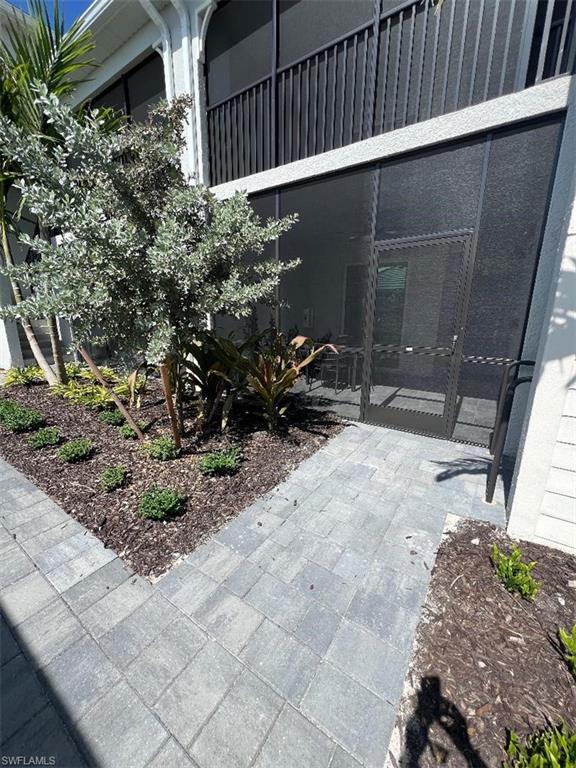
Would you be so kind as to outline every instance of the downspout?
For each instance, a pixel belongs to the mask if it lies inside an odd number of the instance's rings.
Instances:
[[[198,151],[195,110],[197,103],[195,91],[192,80],[192,65],[191,26],[189,12],[183,0],[170,0],[179,14],[184,64],[184,91],[192,98],[193,102],[188,111],[188,117],[185,131],[188,149],[188,174],[199,176]]]
[[[138,0],[152,21],[160,31],[162,44],[162,52],[166,89],[167,100],[173,100],[175,93],[173,70],[173,54],[171,38],[169,28],[165,20],[153,4],[151,0]]]

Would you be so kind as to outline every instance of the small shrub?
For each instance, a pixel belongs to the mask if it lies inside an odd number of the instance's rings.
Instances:
[[[576,764],[576,732],[569,729],[564,722],[560,728],[550,728],[531,734],[521,741],[516,732],[511,731],[507,751],[507,755],[510,760],[506,761],[505,768],[574,768]]]
[[[45,379],[42,369],[38,366],[27,366],[29,367],[15,368],[11,368],[6,371],[4,378],[4,386],[7,387],[17,385],[28,385],[40,383]]]
[[[30,447],[34,449],[41,449],[45,447],[56,446],[61,442],[61,436],[59,430],[54,427],[46,427],[40,429],[28,438],[27,442]]]
[[[223,475],[236,473],[239,469],[242,458],[241,450],[237,447],[232,447],[224,450],[212,452],[201,458],[198,463],[198,467],[200,472],[205,475]]]
[[[86,438],[79,438],[66,443],[58,450],[58,458],[63,461],[69,463],[74,463],[86,460],[94,453],[94,446],[92,441]]]
[[[534,600],[540,588],[540,584],[532,577],[532,572],[537,562],[523,563],[522,558],[522,553],[518,545],[513,545],[509,556],[500,551],[495,542],[492,547],[491,559],[499,579],[509,592],[518,594],[528,600]]]
[[[107,493],[121,487],[125,482],[127,475],[127,470],[122,464],[105,469],[101,474],[100,479],[100,487],[102,491]]]
[[[117,409],[109,411],[102,411],[99,415],[99,419],[104,423],[111,426],[121,426],[125,424],[125,419],[123,415]]]
[[[49,388],[51,392],[68,400],[73,404],[83,406],[92,409],[97,410],[108,407],[113,404],[112,398],[106,388],[98,384],[86,384],[77,380],[72,380],[65,384],[57,384]]]
[[[85,366],[78,362],[66,362],[65,365],[65,370],[67,375],[69,379],[74,379],[79,377],[81,372]]]
[[[137,435],[129,424],[126,423],[121,426],[118,431],[121,436],[125,439],[137,439]],[[146,427],[146,423],[139,421],[141,422],[136,422],[141,430],[144,431]]]
[[[149,457],[162,461],[172,460],[178,457],[179,452],[173,439],[168,436],[162,436],[153,439],[143,447]]]
[[[180,514],[184,509],[185,495],[179,492],[169,489],[165,489],[157,487],[153,487],[142,494],[139,505],[138,514],[143,517],[154,519],[164,519],[165,517]]]
[[[559,629],[558,633],[563,649],[563,654],[569,669],[576,680],[576,623],[572,628],[571,633],[569,633],[563,629]]]
[[[99,381],[91,370],[91,369],[86,366],[80,365],[79,369],[77,373],[77,377],[86,381],[94,383],[99,383]],[[99,371],[103,379],[108,383],[115,383],[119,380],[117,374],[110,368],[106,366],[99,366]]]
[[[0,424],[4,427],[14,432],[24,432],[38,430],[45,422],[45,418],[39,411],[23,406],[16,402],[9,400],[2,400],[0,403]]]

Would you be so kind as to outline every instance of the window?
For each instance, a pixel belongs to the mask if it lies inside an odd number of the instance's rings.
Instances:
[[[106,89],[91,100],[91,105],[96,108],[101,107],[111,107],[128,115],[136,122],[142,122],[146,120],[150,108],[165,98],[165,85],[162,58],[154,52],[152,55],[124,74]]]

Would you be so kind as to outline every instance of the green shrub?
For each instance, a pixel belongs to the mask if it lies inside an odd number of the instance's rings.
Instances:
[[[77,373],[77,377],[86,381],[99,384],[99,381],[91,370],[91,369],[86,366],[80,365]],[[103,379],[108,383],[112,384],[118,382],[118,376],[112,369],[106,366],[99,366],[99,371]]]
[[[186,496],[180,492],[169,489],[165,489],[157,487],[153,487],[142,494],[139,505],[138,514],[143,517],[154,519],[164,519],[165,517],[179,514],[184,511],[184,504]]]
[[[563,647],[563,654],[571,674],[576,678],[576,623],[572,628],[571,633],[569,633],[563,629],[559,629],[558,634]]]
[[[200,472],[205,475],[220,475],[233,474],[237,472],[240,466],[242,459],[242,455],[241,450],[237,447],[232,447],[224,450],[212,452],[201,458],[198,463],[198,467]]]
[[[161,436],[153,439],[143,447],[144,450],[149,457],[162,461],[172,460],[178,457],[179,452],[173,439],[168,436]]]
[[[113,404],[112,397],[104,386],[97,384],[86,384],[77,380],[71,380],[66,384],[57,384],[49,388],[51,392],[68,400],[74,405],[78,405],[97,410],[108,407]]]
[[[61,436],[59,430],[54,427],[46,427],[40,429],[28,438],[27,442],[30,447],[34,449],[41,449],[45,447],[54,446],[58,445],[61,441]]]
[[[506,761],[505,768],[574,768],[576,764],[576,732],[569,729],[565,723],[559,728],[550,728],[531,734],[521,741],[517,734],[513,730],[510,734],[507,751],[507,755],[510,760]]]
[[[107,411],[108,410],[102,411],[99,415],[99,419],[104,423],[111,426],[121,426],[125,424],[125,418],[116,408],[115,410]]]
[[[74,379],[79,377],[81,372],[85,366],[78,362],[66,362],[65,365],[65,370],[67,375],[69,379]]]
[[[137,435],[129,424],[125,423],[118,430],[120,435],[125,439],[137,439]],[[140,429],[144,431],[146,427],[145,423],[141,421],[137,422]]]
[[[17,368],[17,367],[8,369],[5,374],[4,379],[4,386],[7,387],[15,385],[27,385],[39,383],[45,380],[44,374],[42,370],[39,366],[29,366],[27,367]]]
[[[0,424],[4,427],[14,432],[22,432],[38,430],[45,422],[45,418],[39,411],[32,409],[10,400],[0,400]]]
[[[105,469],[101,474],[100,479],[100,489],[104,492],[110,492],[122,486],[127,478],[127,470],[122,464]]]
[[[86,460],[94,453],[94,446],[92,441],[86,438],[79,438],[66,443],[58,450],[58,458],[65,462],[74,463]]]
[[[540,584],[532,577],[532,572],[537,562],[523,563],[522,558],[522,553],[518,545],[513,546],[509,556],[501,552],[495,542],[492,547],[491,559],[499,579],[509,592],[518,594],[528,600],[534,600],[540,588]]]

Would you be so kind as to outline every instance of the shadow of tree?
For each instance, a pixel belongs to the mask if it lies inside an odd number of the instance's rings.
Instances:
[[[450,755],[450,750],[439,743],[434,741],[430,733],[432,726],[437,725],[449,738],[455,749],[465,760],[468,768],[489,768],[470,741],[466,719],[455,704],[442,695],[440,678],[434,676],[422,678],[417,696],[417,705],[406,726],[403,751],[400,761],[401,768],[422,768],[421,760],[428,749],[435,764],[446,764]]]

